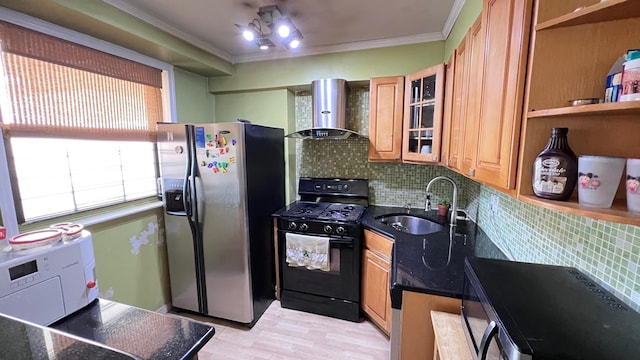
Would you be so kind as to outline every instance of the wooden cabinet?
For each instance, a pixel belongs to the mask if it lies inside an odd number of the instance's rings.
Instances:
[[[368,157],[369,161],[376,161],[401,162],[402,129],[404,98],[404,76],[398,76],[396,77],[390,77],[374,78],[370,80],[370,109],[369,132],[369,148]]]
[[[517,193],[520,200],[547,208],[577,215],[640,226],[640,216],[627,211],[623,180],[620,185],[613,206],[608,209],[597,209],[581,206],[575,196],[568,201],[552,201],[534,197],[532,186],[532,167],[534,159],[548,141],[551,127],[568,127],[568,142],[576,155],[599,155],[629,157],[639,157],[637,141],[640,130],[640,101],[608,103],[569,107],[567,101],[580,98],[603,98],[607,74],[615,61],[629,49],[639,48],[640,30],[640,1],[634,0],[568,0],[564,1],[538,0],[534,15],[535,30],[532,39],[528,68],[527,91],[521,145]]]
[[[445,85],[443,107],[442,137],[441,162],[443,165],[448,166],[450,157],[451,137],[451,131],[453,111],[454,95],[454,78],[456,66],[456,52],[454,51],[447,62],[445,64]]]
[[[532,6],[532,0],[485,0],[483,4],[482,17],[482,29],[484,33],[484,45],[485,49],[482,70],[482,79],[480,91],[480,118],[477,129],[477,145],[475,157],[470,171],[474,172],[473,179],[505,189],[514,189],[519,141],[521,120]],[[548,61],[553,61],[551,56]]]
[[[445,108],[443,140],[443,164],[470,177],[468,169],[471,168],[476,149],[477,139],[476,131],[479,118],[479,96],[481,76],[481,65],[483,49],[481,26],[481,18],[477,19],[465,36],[465,37],[452,56],[454,62],[453,77],[448,76],[449,70],[447,70],[447,82],[445,92]],[[447,108],[447,97],[451,98],[451,110]],[[452,116],[446,115],[449,110]]]
[[[511,190],[515,189],[515,184],[523,102],[532,0],[484,0],[482,13],[477,21],[471,26],[464,39],[455,52],[455,64],[453,92],[453,103],[449,137],[448,159],[444,160],[443,164],[477,181],[502,189]]]
[[[467,50],[467,60],[465,64],[468,68],[466,72],[466,108],[464,121],[464,126],[461,126],[461,156],[459,168],[462,173],[475,178],[475,164],[478,153],[478,149],[479,139],[478,130],[480,126],[480,105],[482,86],[483,63],[484,49],[485,51],[482,29],[482,16],[475,21],[469,30],[465,38]]]
[[[405,83],[405,99],[402,147],[402,162],[435,163],[440,162],[440,152],[442,129],[442,119],[444,88],[444,64],[440,64],[406,76]]]
[[[448,158],[443,161],[445,165],[457,171],[461,171],[462,148],[463,140],[464,123],[466,111],[466,90],[468,86],[468,81],[467,76],[468,72],[467,59],[467,42],[465,38],[454,52],[455,61],[454,66],[454,75],[453,79],[447,78],[447,83],[452,82],[452,105],[450,123],[447,127],[449,134],[444,134],[449,138]]]
[[[391,332],[391,310],[390,287],[391,255],[393,240],[365,229],[363,257],[362,282],[362,293],[361,305],[364,312],[372,321],[388,334]]]
[[[435,336],[432,324],[431,311],[438,311],[456,314],[460,313],[461,299],[404,291],[402,300],[400,356],[400,360],[416,360],[433,359],[434,353]]]

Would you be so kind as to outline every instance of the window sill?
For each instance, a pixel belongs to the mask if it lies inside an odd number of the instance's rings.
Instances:
[[[163,204],[161,200],[139,205],[135,205],[127,208],[115,210],[110,212],[93,216],[82,218],[77,221],[86,227],[104,223],[115,220],[123,218],[129,216],[134,215],[155,209],[162,208]]]
[[[162,208],[163,204],[160,200],[154,199],[150,201],[149,200],[140,202],[106,211],[102,210],[94,211],[86,216],[70,215],[44,221],[19,226],[20,233],[41,229],[45,228],[55,223],[66,222],[72,222],[81,224],[85,227],[89,227],[104,224],[108,222],[160,208]]]

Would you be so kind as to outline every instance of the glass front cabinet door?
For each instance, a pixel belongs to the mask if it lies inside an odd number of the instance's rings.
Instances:
[[[440,156],[444,87],[444,65],[440,64],[406,76],[405,87],[405,113],[403,127],[403,139],[402,156],[403,162],[436,163],[440,161]]]

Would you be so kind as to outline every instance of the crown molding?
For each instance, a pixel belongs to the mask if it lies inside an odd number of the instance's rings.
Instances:
[[[209,43],[203,41],[198,38],[176,28],[148,14],[139,8],[130,4],[130,1],[122,0],[103,0],[104,2],[121,10],[141,20],[162,30],[206,51],[227,61],[232,63],[233,56],[227,52],[213,46]]]
[[[442,30],[442,35],[446,40],[450,34],[456,21],[460,14],[465,3],[465,0],[455,0],[447,19],[446,20]]]
[[[424,34],[376,40],[363,41],[307,48],[301,48],[296,51],[289,51],[279,50],[275,52],[250,54],[237,56],[233,56],[233,64],[242,63],[298,57],[350,51],[364,50],[369,49],[405,45],[446,40],[441,33],[428,33]]]

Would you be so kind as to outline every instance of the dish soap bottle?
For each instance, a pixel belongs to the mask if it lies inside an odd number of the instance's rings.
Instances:
[[[554,200],[567,200],[572,194],[577,182],[577,157],[569,147],[567,138],[568,128],[552,128],[551,132],[551,136],[547,145],[537,157],[533,166],[533,176],[532,181],[534,194],[539,197]]]

